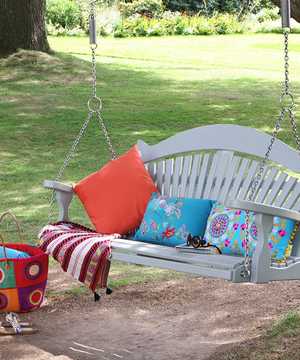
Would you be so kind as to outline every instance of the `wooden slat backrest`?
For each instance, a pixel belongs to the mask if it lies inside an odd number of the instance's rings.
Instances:
[[[269,135],[261,133],[254,129],[228,125],[216,125],[204,127],[207,138],[202,142],[199,136],[198,147],[195,143],[195,137],[201,135],[203,128],[197,128],[176,135],[156,145],[150,146],[140,141],[138,145],[148,169],[162,194],[169,196],[191,197],[198,198],[206,198],[225,202],[227,198],[247,199],[251,185],[259,165],[259,160],[254,159],[254,156],[262,158],[267,144],[270,139]],[[300,211],[300,186],[299,179],[285,173],[277,164],[300,174],[300,157],[298,153],[282,142],[275,142],[277,146],[271,158],[274,164],[268,164],[261,181],[261,185],[255,196],[254,201]],[[221,135],[216,137],[221,140],[222,146],[218,146],[214,136],[216,132]],[[238,141],[233,147],[227,138],[230,134],[231,142]],[[249,143],[249,138],[252,139],[252,150]],[[264,141],[263,147],[258,141]],[[206,144],[207,148],[204,148],[203,142]],[[299,163],[294,163],[297,158]],[[244,139],[239,138],[244,135]]]

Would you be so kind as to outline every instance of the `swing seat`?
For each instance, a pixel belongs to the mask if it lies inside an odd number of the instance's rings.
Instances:
[[[247,201],[253,179],[265,154],[265,145],[272,139],[269,135],[251,128],[234,125],[209,125],[188,130],[177,134],[155,145],[149,145],[142,141],[137,142],[145,165],[162,195],[217,200],[229,207],[255,211],[258,234],[257,246],[252,257],[251,268],[251,279],[243,278],[241,274],[244,258],[236,256],[209,254],[201,250],[196,253],[186,253],[173,248],[125,239],[113,239],[112,244],[112,259],[132,263],[174,270],[202,276],[221,278],[235,282],[250,281],[260,283],[276,280],[293,280],[300,279],[300,234],[298,230],[294,241],[292,253],[284,266],[272,262],[270,250],[268,248],[268,239],[272,228],[274,216],[291,219],[300,222],[300,186],[298,177],[300,173],[300,161],[299,153],[280,140],[276,141],[256,193],[253,202]],[[68,210],[74,193],[72,186],[53,181],[45,180],[44,186],[55,191],[59,209],[59,221],[69,221]]]

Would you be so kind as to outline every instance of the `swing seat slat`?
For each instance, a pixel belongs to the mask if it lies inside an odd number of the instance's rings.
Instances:
[[[117,239],[112,241],[112,259],[124,261],[130,263],[152,266],[172,270],[204,276],[222,278],[227,280],[236,281],[239,273],[243,264],[243,258],[231,256],[226,255],[222,256],[210,254],[202,254],[199,250],[199,254],[195,253],[190,253],[180,252],[174,248],[124,239]]]

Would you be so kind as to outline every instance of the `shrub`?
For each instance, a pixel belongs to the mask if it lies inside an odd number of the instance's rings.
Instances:
[[[191,18],[191,23],[193,30],[193,35],[210,35],[215,34],[215,31],[213,23],[210,18],[207,18],[203,16],[197,16],[199,17],[195,17]]]
[[[58,36],[82,36],[86,35],[86,32],[80,28],[78,27],[71,29],[64,28],[59,25],[55,26],[50,23],[50,24],[47,25],[47,32],[49,35]]]
[[[222,34],[243,33],[246,29],[246,23],[240,23],[235,15],[222,14],[209,18],[202,16],[190,16],[167,12],[162,15],[161,19],[143,17],[139,15],[137,15],[124,19],[116,28],[114,35],[116,37],[141,36],[151,36],[174,35],[201,35]]]
[[[137,14],[143,16],[149,17],[150,18],[157,17],[161,15],[164,9],[163,5],[162,0],[132,0],[134,1],[128,3],[124,2],[120,4],[120,8],[121,12],[124,17],[129,17]]]
[[[79,27],[81,27],[82,23],[82,14],[80,8],[78,4],[70,0],[48,0],[46,14],[47,24],[51,23],[54,27],[60,27],[64,29],[73,29]]]
[[[147,35],[147,31],[149,27],[149,25],[147,19],[142,17],[138,17],[135,21],[134,19],[131,23],[127,24],[132,26],[130,26],[128,28],[131,32],[133,36],[145,36]]]
[[[243,28],[242,23],[238,21],[237,16],[228,14],[220,14],[220,15],[213,17],[212,20],[213,25],[214,29],[217,34],[228,34],[241,33],[243,32]]]
[[[130,36],[128,31],[126,29],[123,22],[122,22],[118,24],[115,29],[114,34],[113,32],[114,37],[120,38],[124,38]]]
[[[147,36],[160,36],[165,35],[165,29],[162,23],[160,22],[155,21],[151,21],[149,25],[150,25],[147,30]]]
[[[279,12],[277,8],[272,8],[270,9],[263,9],[256,14],[255,16],[258,22],[261,23],[265,22],[274,21],[280,18]]]
[[[179,13],[175,13],[167,11],[168,12],[163,13],[160,20],[160,23],[164,30],[164,35],[173,35],[174,33],[174,28],[173,24],[175,20],[176,17],[181,15]]]

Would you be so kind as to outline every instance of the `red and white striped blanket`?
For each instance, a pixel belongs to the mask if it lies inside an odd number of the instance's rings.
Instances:
[[[121,236],[117,234],[105,235],[97,233],[83,226],[69,222],[60,222],[53,224],[49,224],[42,229],[39,235],[41,242],[40,248],[59,262],[64,271],[72,275],[73,278],[85,284],[93,291],[99,288],[103,288],[107,287],[107,280],[110,267],[111,244],[111,240]]]

